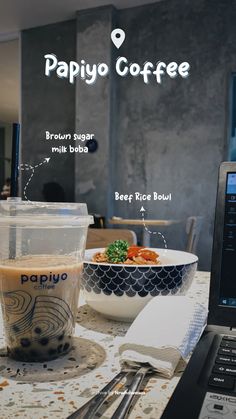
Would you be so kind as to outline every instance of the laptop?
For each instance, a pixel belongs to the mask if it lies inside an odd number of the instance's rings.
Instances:
[[[209,304],[209,313],[206,329],[197,345],[189,362],[163,414],[161,419],[236,419],[236,163],[225,162],[220,166],[215,221],[210,287]]]

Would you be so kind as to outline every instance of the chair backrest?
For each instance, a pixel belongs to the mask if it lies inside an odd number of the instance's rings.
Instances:
[[[186,226],[187,240],[186,251],[191,253],[195,253],[197,248],[197,245],[199,240],[200,232],[202,227],[203,217],[199,216],[191,216],[187,218]]]
[[[135,232],[131,230],[121,229],[100,229],[90,228],[92,229],[88,229],[88,234],[87,238],[86,249],[96,248],[100,248],[105,247],[114,241],[119,239],[124,240],[125,240],[130,244],[137,244],[137,238]]]

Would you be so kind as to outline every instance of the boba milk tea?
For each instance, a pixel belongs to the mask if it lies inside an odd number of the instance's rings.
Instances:
[[[12,358],[24,361],[46,361],[57,357],[66,353],[71,349],[76,317],[85,246],[88,226],[94,220],[87,213],[87,208],[85,204],[32,203],[13,200],[0,202],[0,298],[2,309],[7,349],[8,353]]]

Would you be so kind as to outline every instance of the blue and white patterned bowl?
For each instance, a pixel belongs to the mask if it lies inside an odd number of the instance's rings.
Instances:
[[[106,249],[90,249],[85,252],[85,257],[84,268],[81,285],[87,304],[97,311],[109,318],[125,321],[132,321],[152,297],[159,295],[184,295],[190,286],[197,268],[198,257],[193,254],[175,250],[153,249],[149,249],[156,251],[160,256],[161,265],[134,265],[99,263],[92,261],[93,255],[98,252],[102,252]]]

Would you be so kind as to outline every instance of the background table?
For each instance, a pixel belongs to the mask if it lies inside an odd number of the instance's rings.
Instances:
[[[20,418],[29,419],[64,419],[87,401],[103,387],[119,370],[118,344],[128,329],[129,324],[107,320],[92,310],[86,304],[79,308],[76,330],[76,349],[66,356],[57,360],[41,364],[34,364],[22,363],[11,360],[4,356],[4,350],[0,359],[0,419]],[[129,419],[159,419],[178,382],[185,365],[180,362],[178,371],[171,380],[154,376],[150,379],[145,388],[146,394],[140,397],[130,414]],[[209,273],[198,272],[188,293],[193,300],[206,305],[208,300],[209,280]],[[109,419],[115,407],[119,402],[118,398],[115,403],[102,415],[102,419]],[[0,326],[0,348],[4,347],[4,340],[2,336],[2,320]]]
[[[142,235],[142,244],[143,246],[150,247],[150,238],[152,234],[159,234],[157,231],[153,230],[154,231],[149,230],[148,226],[161,227],[165,226],[163,227],[170,226],[176,224],[181,223],[181,220],[169,220],[147,219],[128,219],[118,218],[114,217],[116,218],[109,219],[109,223],[115,225],[126,225],[143,226]]]

